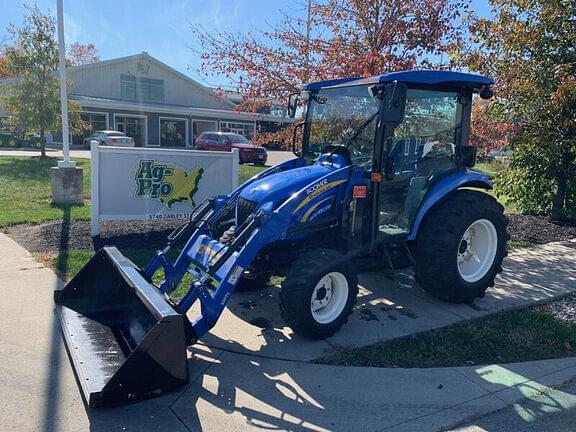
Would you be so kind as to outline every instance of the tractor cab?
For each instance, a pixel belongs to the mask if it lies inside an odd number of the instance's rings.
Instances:
[[[492,79],[481,76],[456,72],[434,71],[411,71],[389,73],[372,78],[323,81],[306,85],[300,99],[306,102],[302,145],[293,144],[294,153],[312,163],[341,167],[347,165],[354,167],[354,176],[363,178],[347,201],[348,206],[342,214],[344,234],[364,246],[397,238],[407,238],[411,233],[418,210],[425,195],[441,178],[475,165],[475,149],[469,145],[470,118],[473,92],[480,92],[482,96],[489,97]]]

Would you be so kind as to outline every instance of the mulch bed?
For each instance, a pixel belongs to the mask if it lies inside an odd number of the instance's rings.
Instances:
[[[156,221],[106,222],[102,224],[102,231],[99,239],[92,239],[89,233],[89,221],[74,221],[70,223],[51,222],[35,225],[19,225],[5,230],[10,236],[32,253],[56,253],[67,250],[79,249],[88,250],[96,250],[105,245],[114,245],[121,249],[162,248],[169,233],[185,221],[179,220],[168,220],[166,221]],[[524,215],[508,215],[509,221],[508,230],[511,240],[518,241],[528,245],[544,244],[549,242],[570,240],[576,238],[576,225],[565,224],[551,221],[544,217]]]
[[[511,214],[513,215],[508,215],[509,221],[508,231],[512,240],[519,241],[530,245],[543,244],[556,241],[564,241],[576,238],[576,224],[572,223],[552,222],[546,217],[538,216]]]
[[[565,297],[561,298],[547,304],[542,305],[537,307],[537,309],[542,310],[551,314],[556,318],[563,321],[567,321],[571,322],[576,323],[576,295],[570,295]]]
[[[101,224],[101,234],[99,238],[91,238],[90,233],[90,221],[74,221],[70,223],[50,222],[35,225],[31,224],[19,225],[6,229],[7,234],[29,251],[33,253],[58,253],[63,251],[79,249],[88,250],[97,250],[106,245],[112,245],[122,249],[139,249],[152,247],[161,248],[165,246],[166,238],[174,228],[186,221],[180,220],[169,220],[165,221],[125,221],[105,222]]]

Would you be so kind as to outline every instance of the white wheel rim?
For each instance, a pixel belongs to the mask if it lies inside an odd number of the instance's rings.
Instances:
[[[481,279],[488,273],[492,266],[497,253],[498,239],[496,228],[492,222],[486,219],[479,219],[470,225],[459,242],[457,254],[457,262],[459,274],[464,281],[472,283]]]
[[[344,309],[348,299],[349,291],[348,281],[342,273],[336,272],[330,272],[320,279],[313,290],[310,302],[310,306],[313,318],[320,324],[329,324],[338,318]]]

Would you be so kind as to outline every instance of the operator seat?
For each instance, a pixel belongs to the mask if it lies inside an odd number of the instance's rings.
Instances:
[[[336,169],[342,168],[348,166],[352,164],[351,159],[351,155],[347,147],[342,145],[328,145],[322,149],[321,155],[317,158],[317,163],[323,165],[329,165]]]

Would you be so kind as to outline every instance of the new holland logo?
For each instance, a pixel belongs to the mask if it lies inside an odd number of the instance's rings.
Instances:
[[[141,160],[138,165],[135,173],[136,189],[136,196],[142,198],[157,199],[169,209],[174,204],[180,202],[188,202],[192,207],[196,205],[193,199],[198,190],[198,186],[204,171],[202,167],[198,165],[191,172],[187,172],[182,168],[170,163],[159,163],[153,160]]]

